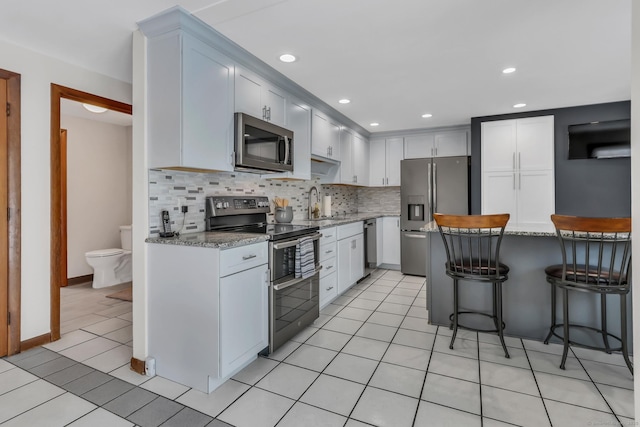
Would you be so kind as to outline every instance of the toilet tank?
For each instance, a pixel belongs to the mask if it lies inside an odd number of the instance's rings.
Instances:
[[[121,244],[122,249],[130,251],[132,250],[132,226],[130,225],[123,225],[125,226],[120,226],[120,230]]]

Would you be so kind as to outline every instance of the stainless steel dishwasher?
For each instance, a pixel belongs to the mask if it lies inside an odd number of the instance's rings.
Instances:
[[[368,277],[377,266],[377,222],[375,218],[369,219],[364,222],[364,243],[365,253],[364,262],[365,272],[364,277]]]

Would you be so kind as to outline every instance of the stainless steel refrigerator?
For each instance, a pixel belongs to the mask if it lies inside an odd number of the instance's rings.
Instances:
[[[469,214],[469,195],[468,188],[469,166],[469,156],[416,159],[401,160],[401,271],[405,274],[421,276],[426,276],[428,243],[427,233],[418,231],[433,219],[433,213],[458,214]]]

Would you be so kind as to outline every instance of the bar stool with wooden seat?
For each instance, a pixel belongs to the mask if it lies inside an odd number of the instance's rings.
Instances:
[[[551,285],[551,326],[544,343],[548,344],[550,338],[554,335],[563,341],[564,347],[560,368],[564,369],[570,345],[610,352],[621,351],[628,368],[633,375],[633,368],[628,354],[627,331],[627,306],[626,297],[630,290],[631,246],[631,218],[592,218],[558,215],[552,215],[551,219],[555,226],[562,254],[562,264],[552,265],[545,269],[547,280]],[[600,329],[585,325],[571,323],[569,307],[569,291],[592,293],[600,295]],[[607,295],[620,295],[620,338],[607,331],[607,312],[606,299]],[[571,341],[570,336],[571,329],[595,332],[595,337],[601,336],[603,343],[602,347]],[[556,321],[556,289],[561,289],[562,307],[562,324]],[[609,342],[610,337],[621,345],[612,349]],[[590,318],[597,319],[599,313],[589,313]],[[556,329],[562,327],[562,335],[557,333]]]
[[[508,278],[509,267],[501,263],[499,255],[504,229],[510,217],[510,214],[482,215],[446,215],[435,213],[434,218],[444,243],[447,257],[446,268],[446,274],[453,279],[453,297],[454,303],[453,312],[450,317],[453,332],[449,348],[453,349],[454,342],[459,328],[482,332],[496,332],[500,339],[506,358],[510,358],[504,339],[503,332],[505,325],[502,319],[502,285]],[[459,303],[459,283],[461,281],[492,283],[492,305],[490,313],[480,311],[460,310]],[[489,317],[493,322],[495,329],[483,329],[466,326],[460,322],[459,318],[469,314]]]

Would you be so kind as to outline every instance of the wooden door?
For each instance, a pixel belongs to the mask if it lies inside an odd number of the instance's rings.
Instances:
[[[1,108],[0,115],[0,217],[2,220],[0,222],[0,356],[4,356],[8,354],[8,338],[9,334],[8,313],[8,244],[8,224],[7,217],[3,214],[8,212],[8,165],[7,161],[8,157],[8,131],[7,114],[5,108]],[[0,78],[0,106],[7,106],[7,81]]]

